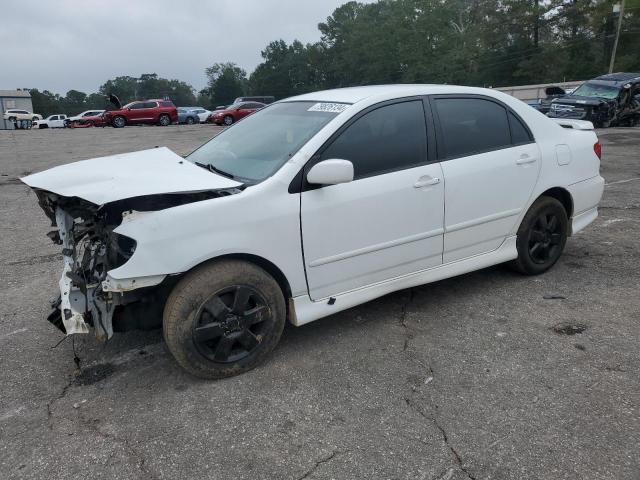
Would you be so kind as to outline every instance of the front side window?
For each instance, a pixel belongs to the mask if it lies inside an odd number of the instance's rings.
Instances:
[[[128,108],[132,110],[135,110],[144,108],[144,103],[140,102],[135,102],[137,103],[131,103],[124,107],[127,108]]]
[[[427,161],[426,127],[422,101],[416,100],[383,106],[363,115],[343,131],[340,135],[321,155],[321,160],[330,159],[350,160],[354,166],[354,178],[356,179],[420,165]]]
[[[241,181],[253,183],[263,180],[274,173],[331,120],[338,114],[316,108],[316,102],[283,102],[260,110],[227,129],[190,154],[186,159],[224,175]]]
[[[435,98],[435,104],[440,124],[443,141],[444,157],[451,158],[472,155],[478,153],[505,148],[511,145],[510,132],[506,109],[495,102],[478,98]]]

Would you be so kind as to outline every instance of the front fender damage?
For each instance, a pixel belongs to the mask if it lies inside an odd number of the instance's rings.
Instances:
[[[166,297],[179,277],[172,275],[158,275],[133,278],[115,278],[110,273],[127,262],[135,252],[137,245],[136,240],[113,231],[124,221],[131,221],[144,213],[241,192],[237,189],[183,194],[156,195],[123,200],[100,206],[76,197],[62,197],[51,192],[36,190],[40,205],[57,229],[47,234],[57,244],[62,245],[63,261],[62,272],[58,283],[60,294],[52,304],[53,310],[46,319],[66,334],[87,333],[92,327],[98,340],[106,340],[112,337],[114,331],[123,331],[135,328],[152,328],[158,325]]]

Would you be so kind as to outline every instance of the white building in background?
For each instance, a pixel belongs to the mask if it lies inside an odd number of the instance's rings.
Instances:
[[[14,128],[10,123],[2,118],[2,114],[9,109],[21,109],[33,112],[32,100],[29,91],[25,90],[0,90],[0,130],[10,129]]]

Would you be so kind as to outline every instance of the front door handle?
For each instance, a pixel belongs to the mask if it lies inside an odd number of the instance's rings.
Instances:
[[[427,175],[419,178],[417,182],[414,184],[414,188],[420,188],[428,186],[432,186],[440,183],[440,178],[436,177],[432,177]]]
[[[527,154],[522,154],[516,162],[516,164],[520,165],[532,163],[536,162],[536,158],[531,156]]]

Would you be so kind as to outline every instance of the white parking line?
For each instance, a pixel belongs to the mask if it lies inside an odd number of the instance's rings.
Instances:
[[[3,340],[13,335],[20,333],[26,332],[29,329],[25,328],[23,328],[1,335],[0,336],[0,340]]]
[[[605,183],[605,186],[607,186],[619,184],[626,183],[634,181],[640,180],[640,177],[636,177],[634,178],[616,181],[608,183]]]

